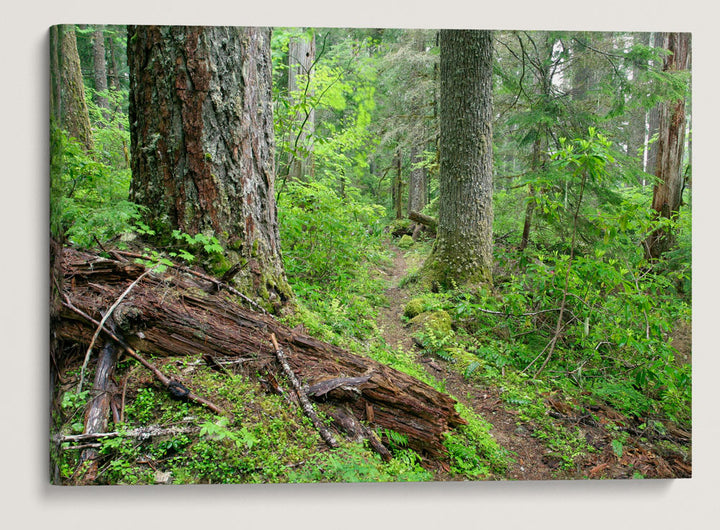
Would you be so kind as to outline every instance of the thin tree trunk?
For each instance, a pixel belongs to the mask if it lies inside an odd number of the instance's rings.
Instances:
[[[310,140],[314,132],[315,112],[314,107],[310,106],[308,99],[311,95],[310,86],[313,64],[315,60],[315,38],[314,33],[309,40],[302,37],[294,37],[290,39],[288,53],[289,68],[288,73],[288,92],[292,104],[305,101],[307,108],[298,112],[295,118],[299,130],[292,140],[293,144],[291,152],[288,172],[290,180],[300,180],[312,174],[312,147]]]
[[[395,161],[396,167],[396,174],[394,184],[395,191],[394,195],[395,201],[394,206],[396,219],[402,219],[403,215],[402,200],[403,193],[402,174],[402,161],[401,150],[398,148]]]
[[[96,104],[103,109],[103,116],[105,120],[109,120],[109,112],[110,107],[106,93],[108,89],[105,50],[104,25],[96,25],[93,35],[93,40],[92,44],[93,50],[93,65],[94,69],[93,74],[94,84],[96,93],[95,98]]]
[[[647,139],[647,149],[645,165],[645,172],[650,173],[655,172],[657,161],[657,152],[658,148],[657,141],[650,143],[657,134],[659,130],[660,110],[659,104],[648,111],[647,122],[648,122]],[[661,49],[664,45],[664,33],[660,32],[656,32],[653,37],[653,47]]]
[[[427,179],[425,167],[416,167],[410,170],[408,189],[408,212],[414,211],[419,212],[426,206],[427,198],[426,192],[427,188]],[[417,164],[423,160],[422,154],[418,148],[414,146],[411,150],[411,164]]]

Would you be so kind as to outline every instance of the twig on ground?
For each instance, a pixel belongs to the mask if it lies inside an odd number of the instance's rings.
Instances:
[[[318,431],[323,439],[330,447],[335,448],[338,444],[334,437],[322,423],[318,417],[311,402],[309,400],[294,372],[289,365],[286,357],[283,351],[278,344],[274,333],[271,333],[270,338],[274,348],[276,356],[282,368],[285,375],[291,384],[297,395],[304,411]]]

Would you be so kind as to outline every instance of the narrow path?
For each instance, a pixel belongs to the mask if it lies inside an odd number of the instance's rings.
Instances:
[[[500,445],[513,452],[514,464],[507,474],[507,478],[519,480],[534,480],[551,479],[557,466],[548,457],[548,449],[531,436],[532,431],[530,426],[518,425],[516,412],[505,409],[501,402],[499,389],[490,387],[482,388],[474,384],[470,384],[459,374],[451,370],[448,363],[440,359],[433,358],[427,369],[430,374],[440,381],[444,380],[447,392],[457,400],[475,411],[495,426],[490,430]],[[407,271],[407,264],[403,251],[390,242],[387,247],[394,255],[393,265],[384,271],[389,285],[385,292],[389,306],[380,308],[378,316],[378,326],[383,337],[392,348],[410,352],[416,349],[409,331],[403,324],[401,318],[406,304],[411,296],[407,289],[399,286]]]

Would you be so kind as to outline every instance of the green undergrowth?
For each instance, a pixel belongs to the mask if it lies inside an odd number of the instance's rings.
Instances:
[[[505,405],[518,411],[518,420],[532,424],[533,434],[548,447],[562,470],[572,470],[579,459],[593,450],[579,428],[569,428],[550,417],[546,397],[557,393],[569,402],[584,406],[604,403],[637,423],[659,425],[675,423],[687,429],[690,421],[690,365],[679,361],[671,339],[672,328],[678,321],[689,320],[689,307],[676,290],[672,272],[670,263],[659,262],[650,270],[635,273],[623,262],[601,252],[577,257],[569,273],[569,293],[566,304],[565,323],[555,351],[542,372],[538,372],[545,359],[555,329],[568,263],[562,256],[534,254],[519,256],[526,261],[522,270],[511,251],[501,247],[495,253],[512,274],[498,277],[495,287],[470,290],[458,288],[442,292],[425,292],[415,288],[414,297],[406,304],[404,318],[425,353],[448,361],[450,367],[473,384],[499,387]],[[418,320],[422,315],[450,315],[452,326],[438,326],[432,319]],[[413,289],[411,274],[405,285]]]
[[[119,367],[137,375],[128,385],[124,421],[114,426],[121,436],[100,441],[98,484],[151,484],[158,483],[189,484],[390,481],[428,481],[433,476],[420,465],[420,459],[415,453],[399,445],[390,447],[395,457],[390,463],[383,462],[375,452],[363,443],[341,441],[339,448],[331,450],[324,445],[313,425],[296,405],[288,403],[283,396],[267,393],[255,377],[221,374],[210,371],[192,358],[181,362],[167,363],[161,368],[166,374],[181,376],[189,388],[202,388],[204,395],[225,408],[233,417],[219,416],[198,405],[173,398],[162,388],[129,366]],[[62,399],[60,432],[65,434],[82,432],[82,411],[88,395],[86,390],[81,395],[66,391]],[[80,452],[66,442],[59,453],[58,464],[62,481],[72,483]],[[134,429],[149,426],[180,429],[177,435],[133,437],[123,435]]]

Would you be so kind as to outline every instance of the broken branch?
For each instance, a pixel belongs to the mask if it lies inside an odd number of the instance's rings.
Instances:
[[[300,401],[304,411],[318,431],[323,439],[330,447],[334,448],[339,445],[333,436],[321,422],[295,374],[290,367],[283,351],[278,344],[274,333],[271,333],[270,338],[275,350],[275,354],[282,368],[285,375],[293,387]]]

